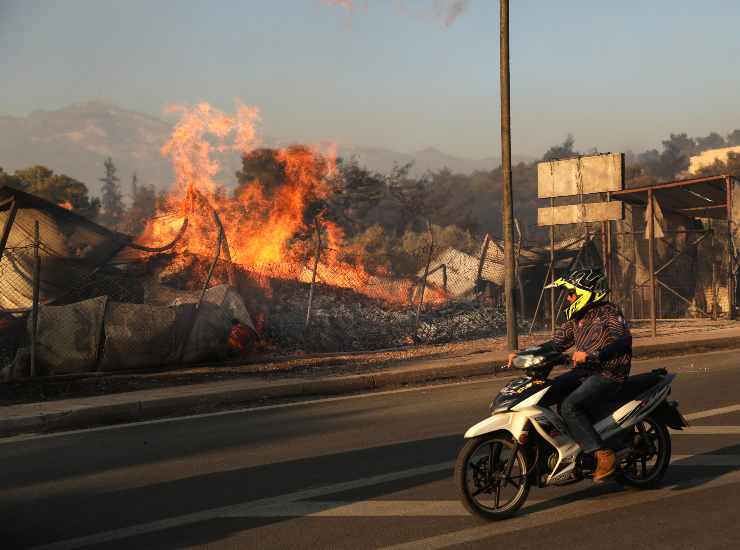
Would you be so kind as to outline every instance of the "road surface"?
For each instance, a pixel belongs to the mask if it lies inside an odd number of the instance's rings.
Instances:
[[[0,441],[0,548],[330,548],[334,549],[541,548],[544,541],[553,548],[646,549],[740,548],[740,351],[727,351],[636,363],[632,372],[663,366],[679,374],[672,395],[692,422],[691,430],[673,436],[673,463],[662,488],[652,491],[625,491],[614,483],[593,486],[589,481],[561,488],[533,489],[518,518],[491,524],[478,522],[464,511],[451,478],[453,462],[466,428],[487,414],[487,404],[503,383],[500,378],[339,398],[36,437],[23,437]]]

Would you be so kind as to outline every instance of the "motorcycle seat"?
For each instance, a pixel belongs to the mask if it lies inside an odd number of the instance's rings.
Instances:
[[[600,404],[588,412],[595,420],[617,409],[632,400],[635,399],[659,383],[663,378],[661,374],[650,372],[629,377],[614,398]]]

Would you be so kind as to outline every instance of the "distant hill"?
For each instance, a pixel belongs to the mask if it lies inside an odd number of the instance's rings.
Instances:
[[[9,172],[35,164],[43,164],[58,173],[63,173],[86,183],[93,194],[99,194],[104,159],[109,156],[115,161],[124,194],[135,170],[140,183],[154,185],[158,190],[166,187],[173,181],[173,173],[168,160],[162,158],[159,151],[171,132],[171,124],[158,118],[105,103],[95,101],[70,106],[54,111],[36,111],[25,117],[0,116],[0,166]],[[389,173],[393,166],[414,162],[412,173],[416,175],[448,168],[454,172],[469,174],[478,170],[491,170],[500,164],[499,159],[494,157],[477,160],[450,156],[432,147],[409,154],[378,148],[351,146],[340,147],[338,154],[345,159],[356,158],[358,163],[380,173]],[[227,177],[239,167],[239,159],[235,159],[223,168]],[[527,157],[515,158],[515,162],[533,160]]]
[[[414,163],[411,173],[418,176],[428,171],[437,171],[447,168],[455,173],[470,174],[476,171],[492,170],[500,165],[500,158],[492,157],[481,159],[470,159],[449,155],[435,148],[428,148],[412,153],[402,153],[380,148],[346,146],[339,148],[338,155],[348,159],[355,157],[358,163],[381,173],[389,173],[395,165],[404,165],[410,162]],[[528,156],[514,156],[513,162],[530,162],[535,159]]]
[[[150,183],[159,188],[166,186],[172,179],[172,172],[168,162],[160,156],[159,151],[170,132],[171,126],[160,119],[99,102],[90,102],[52,111],[36,111],[25,117],[0,117],[0,165],[8,172],[35,164],[43,164],[58,173],[63,173],[86,183],[94,194],[98,193],[100,186],[98,178],[103,176],[103,161],[110,155],[114,160],[125,193],[133,172],[136,171],[140,183]]]

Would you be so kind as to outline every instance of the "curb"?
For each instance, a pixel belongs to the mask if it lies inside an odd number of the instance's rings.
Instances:
[[[185,411],[192,414],[229,406],[273,399],[339,395],[402,385],[497,374],[500,370],[489,359],[464,364],[344,376],[307,381],[291,382],[264,387],[223,390],[213,389],[204,392],[195,385],[192,394],[165,396],[151,399],[94,406],[78,406],[62,411],[33,413],[25,416],[0,418],[0,438],[31,433],[45,433],[121,423],[141,421],[164,417]],[[680,356],[681,354],[740,348],[740,337],[723,337],[697,342],[660,343],[634,347],[633,358],[640,359],[662,356]]]

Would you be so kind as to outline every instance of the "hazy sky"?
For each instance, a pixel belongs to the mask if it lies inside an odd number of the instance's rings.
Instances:
[[[351,11],[319,0],[273,0],[211,1],[0,0],[0,114],[15,115],[96,99],[161,116],[166,103],[206,101],[231,111],[234,97],[261,108],[264,133],[280,139],[316,141],[330,138],[340,143],[385,147],[407,152],[433,146],[453,154],[475,158],[500,155],[498,83],[498,1],[492,0],[447,1],[435,0],[359,0]],[[685,131],[694,136],[740,128],[739,2],[735,0],[651,0],[593,1],[511,0],[512,121],[514,154],[538,155],[572,131],[578,147],[613,151],[657,146],[670,131]]]

